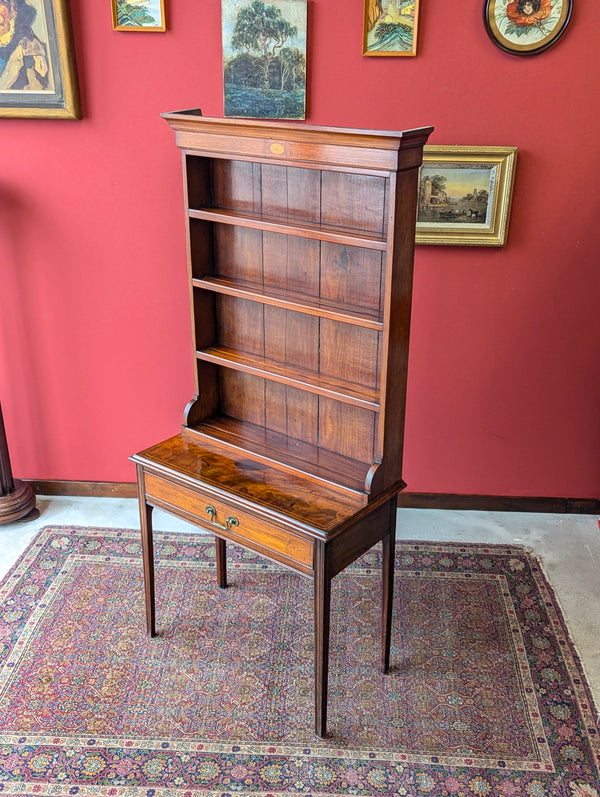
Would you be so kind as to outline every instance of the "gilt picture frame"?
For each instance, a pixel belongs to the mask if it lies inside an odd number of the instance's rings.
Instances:
[[[165,0],[111,0],[112,25],[115,31],[132,32],[166,32]]]
[[[366,56],[417,56],[417,38],[420,0],[364,0],[363,23],[363,39],[362,54]]]
[[[67,119],[81,119],[81,106],[69,11],[67,0],[0,0],[0,40],[4,42],[0,50],[0,117]]]
[[[507,240],[517,155],[517,147],[485,146],[436,146],[426,145],[420,174],[416,237],[416,244],[479,246],[504,246]]]
[[[494,44],[505,52],[516,55],[534,55],[543,52],[553,45],[563,34],[571,18],[573,4],[573,0],[486,0],[484,8],[484,23],[487,33]]]

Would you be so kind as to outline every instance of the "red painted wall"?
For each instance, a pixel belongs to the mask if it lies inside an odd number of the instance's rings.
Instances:
[[[309,123],[393,129],[434,124],[431,144],[516,145],[519,151],[509,239],[506,248],[417,247],[405,466],[405,477],[411,491],[598,497],[600,485],[600,285],[598,201],[598,89],[597,2],[577,0],[570,27],[553,49],[534,57],[508,56],[489,42],[481,17],[482,3],[422,2],[417,58],[378,58],[361,56],[362,3],[310,0]],[[177,431],[193,386],[185,267],[184,226],[179,153],[160,112],[201,106],[206,116],[223,114],[219,0],[168,0],[169,30],[166,34],[112,32],[109,2],[71,1],[73,26],[85,117],[82,121],[0,119],[0,391],[15,477],[32,479],[134,481],[129,454]]]

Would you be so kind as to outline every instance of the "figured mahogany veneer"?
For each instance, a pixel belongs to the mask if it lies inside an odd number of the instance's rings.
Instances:
[[[397,494],[404,486],[401,474],[418,171],[430,127],[401,133],[350,130],[265,121],[203,118],[198,110],[163,115],[175,131],[183,162],[196,395],[186,408],[182,432],[133,456],[137,469],[144,560],[148,634],[156,634],[152,508],[158,506],[216,535],[217,583],[226,587],[226,540],[247,547],[313,580],[314,587],[315,651],[315,733],[326,734],[331,579],[376,543],[383,542],[381,667],[389,669],[394,543]]]

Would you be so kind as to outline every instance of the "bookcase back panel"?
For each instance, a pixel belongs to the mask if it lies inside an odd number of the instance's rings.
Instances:
[[[265,358],[282,363],[288,363],[317,373],[319,369],[319,319],[314,316],[305,315],[275,307],[264,306],[264,314]]]
[[[211,163],[212,175],[212,205],[222,208],[247,212],[261,213],[261,196],[260,185],[261,169],[260,164],[248,162],[215,158]],[[199,207],[202,205],[195,205],[190,202],[190,207]]]
[[[207,165],[204,158],[188,158],[188,201],[191,208],[211,206],[231,210],[305,222],[319,223],[320,217],[321,196],[320,187],[321,174],[319,170],[247,162],[216,158]],[[201,185],[203,176],[207,174],[207,168],[210,172],[210,191]]]
[[[303,294],[307,297],[319,298],[320,241],[266,232],[263,236],[262,248],[264,259],[264,288],[281,291],[290,291]]]
[[[318,457],[317,451],[330,452],[370,465],[375,459],[373,443],[376,420],[375,413],[329,399],[245,373],[224,369],[221,375],[221,408],[224,415],[242,422],[248,422],[267,431],[290,437],[290,451],[295,448],[293,441],[315,447],[312,458]]]
[[[327,242],[321,243],[320,275],[320,295],[321,299],[353,307],[372,310],[381,313],[383,266],[383,256],[381,252]]]
[[[321,319],[320,332],[320,374],[368,388],[378,388],[378,360],[379,336],[376,331],[355,326],[347,325],[326,319]]]
[[[299,222],[307,222],[318,223],[320,219],[320,172],[316,170],[265,164],[262,164],[262,211],[264,215],[282,218]]]
[[[296,369],[366,389],[377,390],[379,381],[378,370],[380,334],[374,330],[317,317],[226,295],[218,295],[216,299],[217,313],[216,337],[207,344],[217,345],[285,365],[287,371],[293,379]]]
[[[262,232],[258,230],[230,225],[215,224],[213,232],[214,250],[214,256],[212,260],[212,267],[204,273],[244,280],[259,285],[263,283]]]
[[[321,202],[321,225],[326,226],[339,226],[377,234],[385,234],[387,227],[386,199],[387,195],[387,178],[373,176],[324,171],[322,175]]]
[[[196,279],[213,276],[224,277],[269,291],[295,295],[362,312],[370,312],[382,319],[381,287],[383,282],[385,258],[382,252],[342,244],[303,238],[238,226],[190,219],[190,239],[192,275]]]
[[[318,415],[319,397],[291,387],[267,381],[266,388],[266,411],[265,420],[267,428],[298,441],[303,441],[316,447],[319,443],[318,424]]]
[[[235,297],[225,296],[217,296],[217,337],[214,343],[260,357],[265,357],[264,309],[261,304]]]
[[[340,227],[385,236],[387,228],[387,210],[388,178],[369,175],[248,162],[216,158],[209,162],[204,158],[187,157],[188,203],[190,208],[212,207],[282,219],[292,222],[320,224],[325,227]],[[209,174],[208,187],[203,182]]]
[[[221,411],[223,415],[252,423],[260,427],[265,427],[265,379],[249,374],[228,369],[221,369],[220,379],[221,383]]]
[[[371,464],[375,459],[373,443],[376,420],[375,414],[369,411],[332,400],[319,397],[319,446],[355,460]]]

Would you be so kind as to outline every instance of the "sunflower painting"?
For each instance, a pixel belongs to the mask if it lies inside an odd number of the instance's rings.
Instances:
[[[570,19],[572,7],[572,0],[487,0],[484,10],[484,20],[487,32],[494,43],[503,50],[516,54],[536,54],[546,49],[562,35]]]

